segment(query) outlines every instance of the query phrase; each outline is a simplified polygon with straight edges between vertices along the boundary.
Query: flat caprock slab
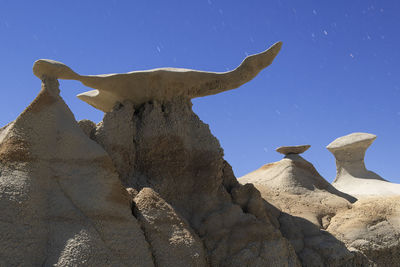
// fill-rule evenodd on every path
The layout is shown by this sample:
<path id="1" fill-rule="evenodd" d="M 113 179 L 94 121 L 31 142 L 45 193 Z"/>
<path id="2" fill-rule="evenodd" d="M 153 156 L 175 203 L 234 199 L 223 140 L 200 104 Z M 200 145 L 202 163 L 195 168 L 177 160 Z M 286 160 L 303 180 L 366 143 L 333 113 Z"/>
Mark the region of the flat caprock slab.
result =
<path id="1" fill-rule="evenodd" d="M 326 148 L 331 151 L 339 150 L 349 148 L 353 146 L 358 146 L 362 144 L 364 144 L 368 146 L 375 140 L 377 136 L 373 134 L 356 132 L 345 136 L 340 137 L 336 139 L 327 146 Z"/>
<path id="2" fill-rule="evenodd" d="M 216 94 L 225 91 L 234 89 L 253 79 L 260 71 L 270 65 L 281 49 L 282 43 L 278 42 L 263 52 L 246 57 L 240 65 L 232 71 L 219 73 L 177 68 L 162 68 L 118 74 L 88 75 L 80 75 L 64 64 L 56 61 L 44 59 L 37 60 L 34 64 L 33 69 L 34 74 L 41 79 L 45 77 L 51 77 L 59 79 L 77 80 L 89 87 L 96 89 L 78 95 L 78 98 L 86 102 L 96 108 L 105 112 L 110 112 L 117 102 L 122 102 L 129 99 L 134 105 L 139 105 L 149 101 L 156 100 L 162 101 L 169 100 L 178 97 L 184 97 L 189 99 L 199 97 Z"/>
<path id="3" fill-rule="evenodd" d="M 282 146 L 277 148 L 276 151 L 280 153 L 285 155 L 292 154 L 299 154 L 303 153 L 310 148 L 310 145 L 299 145 L 297 146 Z"/>

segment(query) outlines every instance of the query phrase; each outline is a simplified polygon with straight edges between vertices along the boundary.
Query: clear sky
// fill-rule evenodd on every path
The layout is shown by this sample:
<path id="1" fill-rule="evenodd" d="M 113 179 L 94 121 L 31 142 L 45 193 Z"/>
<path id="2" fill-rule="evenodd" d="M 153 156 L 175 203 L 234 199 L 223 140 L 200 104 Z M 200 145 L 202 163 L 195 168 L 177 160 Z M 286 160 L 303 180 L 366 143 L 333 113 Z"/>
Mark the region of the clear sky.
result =
<path id="1" fill-rule="evenodd" d="M 1 75 L 0 118 L 1 126 L 15 119 L 40 91 L 40 82 L 32 73 L 32 64 L 38 58 L 48 58 L 63 62 L 82 74 L 95 74 L 123 72 L 161 67 L 178 67 L 212 71 L 225 71 L 233 69 L 249 54 L 261 52 L 277 41 L 283 41 L 283 48 L 273 64 L 262 72 L 253 80 L 238 89 L 216 95 L 193 100 L 193 109 L 217 137 L 225 151 L 225 156 L 239 177 L 265 164 L 283 158 L 274 150 L 277 146 L 308 144 L 312 147 L 303 154 L 329 182 L 335 177 L 335 159 L 325 147 L 336 138 L 357 131 L 372 133 L 379 137 L 366 153 L 367 168 L 394 182 L 400 183 L 399 153 L 400 149 L 400 17 L 400 1 L 339 0 L 335 1 L 231 1 L 202 0 L 196 1 L 16 1 L 0 0 L 0 71 Z M 62 95 L 78 120 L 85 118 L 98 122 L 102 119 L 103 114 L 77 99 L 75 95 L 89 89 L 78 82 L 60 81 Z"/>

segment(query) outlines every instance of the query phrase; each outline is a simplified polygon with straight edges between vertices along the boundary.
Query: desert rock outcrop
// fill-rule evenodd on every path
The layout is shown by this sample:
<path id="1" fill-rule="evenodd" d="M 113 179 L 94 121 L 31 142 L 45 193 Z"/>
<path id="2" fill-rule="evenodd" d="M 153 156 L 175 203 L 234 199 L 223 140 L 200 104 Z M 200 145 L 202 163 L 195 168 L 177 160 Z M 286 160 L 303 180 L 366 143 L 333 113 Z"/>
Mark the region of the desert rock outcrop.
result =
<path id="1" fill-rule="evenodd" d="M 44 77 L 41 91 L 37 97 L 16 120 L 1 130 L 0 137 L 0 208 L 2 212 L 0 226 L 0 266 L 153 266 L 151 251 L 138 222 L 132 215 L 128 195 L 119 180 L 111 159 L 103 149 L 85 135 L 76 122 L 74 116 L 59 95 L 58 83 L 56 79 L 49 77 Z"/>
<path id="2" fill-rule="evenodd" d="M 327 149 L 335 156 L 337 173 L 336 178 L 332 184 L 339 190 L 358 198 L 370 196 L 381 196 L 400 195 L 400 184 L 390 183 L 375 173 L 366 169 L 364 161 L 365 153 L 367 149 L 372 143 L 376 139 L 376 135 L 365 133 L 354 133 L 338 138 L 328 145 Z"/>
<path id="3" fill-rule="evenodd" d="M 265 51 L 257 54 L 246 57 L 244 61 L 233 71 L 221 73 L 200 71 L 187 69 L 171 68 L 163 68 L 119 74 L 93 75 L 88 76 L 84 75 L 79 75 L 70 68 L 62 63 L 52 60 L 42 59 L 35 62 L 33 69 L 35 75 L 40 78 L 44 75 L 54 77 L 60 79 L 77 80 L 82 82 L 86 86 L 96 89 L 78 95 L 77 97 L 98 109 L 108 113 L 119 102 L 123 102 L 128 99 L 136 106 L 151 101 L 155 100 L 163 102 L 178 97 L 190 99 L 215 94 L 236 88 L 251 80 L 263 69 L 270 65 L 280 50 L 282 43 L 278 42 Z"/>
<path id="4" fill-rule="evenodd" d="M 237 181 L 230 166 L 224 159 L 224 154 L 218 140 L 192 110 L 191 98 L 210 95 L 235 88 L 252 79 L 273 60 L 281 47 L 279 42 L 264 52 L 246 58 L 238 68 L 228 73 L 217 73 L 167 68 L 119 74 L 89 76 L 79 75 L 62 63 L 49 60 L 35 61 L 33 72 L 42 80 L 42 89 L 37 97 L 16 120 L 0 129 L 0 206 L 2 213 L 0 237 L 0 266 L 246 266 L 344 266 L 395 265 L 399 263 L 400 212 L 398 196 L 358 199 L 336 189 L 319 174 L 312 164 L 299 155 L 308 149 L 309 145 L 277 148 L 278 152 L 285 155 L 283 160 L 266 165 Z M 356 134 L 348 138 L 340 139 L 327 147 L 335 154 L 340 171 L 335 183 L 357 180 L 389 183 L 365 169 L 363 161 L 365 150 L 376 137 L 365 134 Z M 77 121 L 59 94 L 58 78 L 78 80 L 96 90 L 80 94 L 81 99 L 106 112 L 102 122 L 96 124 L 88 120 Z"/>
<path id="5" fill-rule="evenodd" d="M 327 230 L 346 244 L 349 249 L 367 257 L 369 262 L 368 266 L 400 266 L 400 196 L 382 197 L 375 197 L 363 198 L 352 205 L 352 208 L 341 212 L 332 218 L 329 226 Z"/>
<path id="6" fill-rule="evenodd" d="M 150 188 L 143 188 L 134 198 L 135 208 L 134 212 L 136 216 L 141 224 L 147 239 L 151 246 L 153 255 L 155 260 L 156 266 L 191 266 L 195 267 L 208 266 L 206 254 L 204 250 L 203 244 L 199 237 L 195 234 L 186 221 L 175 211 L 173 207 L 164 201 L 155 191 Z"/>
<path id="7" fill-rule="evenodd" d="M 239 185 L 229 165 L 223 158 L 223 150 L 208 128 L 192 111 L 190 99 L 235 88 L 250 80 L 261 70 L 271 63 L 281 47 L 279 43 L 263 53 L 249 57 L 234 71 L 221 74 L 177 69 L 161 69 L 123 74 L 92 76 L 78 75 L 62 63 L 46 60 L 37 61 L 34 65 L 34 73 L 43 80 L 44 88 L 37 98 L 17 120 L 1 130 L 1 199 L 0 203 L 9 221 L 3 222 L 8 232 L 3 231 L 0 239 L 1 259 L 5 265 L 31 265 L 148 266 L 269 266 L 299 266 L 298 258 L 293 248 L 276 227 L 276 216 L 269 213 L 275 209 L 265 201 L 254 187 Z M 58 94 L 58 83 L 57 79 L 76 79 L 99 90 L 91 103 L 102 110 L 109 111 L 98 125 L 88 121 L 77 122 Z"/>
<path id="8" fill-rule="evenodd" d="M 284 153 L 288 154 L 280 161 L 264 165 L 259 169 L 238 179 L 242 184 L 251 183 L 260 191 L 263 198 L 281 210 L 279 217 L 280 230 L 284 236 L 290 240 L 301 260 L 303 266 L 351 266 L 362 259 L 348 250 L 343 243 L 324 230 L 328 227 L 331 219 L 337 212 L 351 208 L 351 203 L 356 199 L 337 190 L 325 180 L 317 171 L 312 164 L 297 154 L 291 153 Z"/>
<path id="9" fill-rule="evenodd" d="M 134 188 L 138 191 L 152 189 L 178 214 L 186 221 L 203 242 L 209 263 L 213 266 L 264 266 L 269 264 L 287 266 L 294 266 L 298 264 L 296 255 L 292 247 L 270 220 L 269 207 L 259 194 L 241 186 L 236 180 L 229 166 L 223 159 L 223 152 L 217 139 L 211 135 L 209 128 L 192 111 L 190 101 L 184 98 L 178 98 L 173 101 L 164 102 L 152 101 L 137 108 L 129 101 L 116 105 L 112 112 L 106 113 L 102 122 L 98 125 L 94 138 L 111 156 L 125 186 Z"/>

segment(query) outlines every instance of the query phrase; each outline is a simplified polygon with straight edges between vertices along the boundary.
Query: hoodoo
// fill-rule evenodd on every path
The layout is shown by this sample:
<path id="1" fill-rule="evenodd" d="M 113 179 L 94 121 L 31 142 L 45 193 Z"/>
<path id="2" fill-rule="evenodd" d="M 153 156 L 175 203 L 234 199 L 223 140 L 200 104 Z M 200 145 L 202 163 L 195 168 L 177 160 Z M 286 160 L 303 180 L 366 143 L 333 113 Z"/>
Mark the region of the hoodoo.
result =
<path id="1" fill-rule="evenodd" d="M 338 138 L 328 145 L 327 149 L 335 156 L 337 173 L 333 185 L 338 189 L 344 192 L 357 197 L 364 196 L 381 196 L 400 195 L 400 184 L 390 183 L 374 172 L 368 170 L 365 166 L 364 158 L 367 148 L 373 143 L 376 138 L 376 135 L 365 133 L 354 133 Z"/>
<path id="2" fill-rule="evenodd" d="M 78 95 L 78 98 L 84 101 L 98 109 L 108 113 L 117 102 L 130 101 L 136 106 L 144 103 L 148 101 L 156 100 L 160 101 L 171 100 L 177 97 L 183 97 L 188 99 L 217 94 L 224 91 L 235 89 L 254 78 L 260 71 L 270 65 L 281 49 L 282 43 L 277 42 L 264 52 L 246 57 L 240 65 L 232 71 L 220 73 L 178 68 L 163 68 L 141 71 L 135 71 L 127 73 L 98 75 L 80 75 L 64 64 L 56 61 L 44 59 L 37 60 L 34 64 L 33 69 L 35 75 L 41 79 L 43 75 L 54 77 L 59 79 L 76 80 L 81 82 L 87 86 L 96 89 Z"/>
<path id="3" fill-rule="evenodd" d="M 356 199 L 337 190 L 321 176 L 311 163 L 299 155 L 308 149 L 310 145 L 302 145 L 298 146 L 282 146 L 275 150 L 280 153 L 285 155 L 282 160 L 268 164 L 238 179 L 242 184 L 251 183 L 260 191 L 263 198 L 281 210 L 279 217 L 280 229 L 284 236 L 290 240 L 301 260 L 304 266 L 331 266 L 348 264 L 353 255 L 337 240 L 320 229 L 326 228 L 334 215 L 341 210 L 347 210 L 355 200 Z M 330 251 L 336 251 L 336 255 L 330 255 Z"/>

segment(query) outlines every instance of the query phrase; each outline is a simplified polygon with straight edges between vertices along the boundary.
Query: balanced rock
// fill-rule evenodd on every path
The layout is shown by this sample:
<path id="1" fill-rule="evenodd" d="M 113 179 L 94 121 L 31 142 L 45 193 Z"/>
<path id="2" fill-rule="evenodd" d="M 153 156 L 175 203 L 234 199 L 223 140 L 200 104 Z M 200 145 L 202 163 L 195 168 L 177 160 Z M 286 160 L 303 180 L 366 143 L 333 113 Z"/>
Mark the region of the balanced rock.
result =
<path id="1" fill-rule="evenodd" d="M 4 222 L 8 229 L 0 235 L 0 265 L 93 266 L 301 266 L 291 243 L 277 229 L 277 220 L 272 208 L 254 187 L 239 185 L 229 165 L 223 158 L 223 150 L 207 126 L 192 111 L 191 98 L 213 94 L 235 88 L 255 77 L 257 73 L 270 64 L 280 49 L 279 42 L 263 53 L 249 57 L 233 72 L 215 73 L 169 68 L 120 74 L 89 76 L 79 75 L 61 63 L 41 59 L 34 64 L 34 72 L 46 86 L 51 82 L 58 85 L 57 78 L 78 80 L 98 90 L 80 96 L 89 103 L 106 112 L 103 121 L 96 125 L 89 121 L 82 121 L 78 124 L 58 94 L 58 86 L 51 86 L 54 96 L 40 95 L 15 123 L 0 131 L 1 136 L 7 137 L 0 148 L 1 158 L 5 163 L 18 161 L 18 168 L 0 165 L 1 184 L 0 205 L 8 221 Z M 11 138 L 10 132 L 15 133 L 16 139 Z M 127 191 L 131 197 L 128 203 Z M 18 122 L 21 127 L 13 127 Z"/>
<path id="2" fill-rule="evenodd" d="M 277 148 L 276 150 L 277 152 L 285 155 L 292 154 L 301 154 L 303 153 L 310 148 L 310 145 L 299 145 L 297 146 L 282 146 Z"/>
<path id="3" fill-rule="evenodd" d="M 352 265 L 358 257 L 350 251 L 338 240 L 333 236 L 325 231 L 334 215 L 342 210 L 347 210 L 356 199 L 337 190 L 321 176 L 311 163 L 307 161 L 298 154 L 289 153 L 280 161 L 268 164 L 238 179 L 242 184 L 251 183 L 261 192 L 262 197 L 280 210 L 279 218 L 280 231 L 291 242 L 304 266 L 335 266 Z M 285 152 L 302 151 L 297 149 L 287 149 Z"/>
<path id="4" fill-rule="evenodd" d="M 376 135 L 365 133 L 354 133 L 338 138 L 328 145 L 327 148 L 335 157 L 336 161 L 336 178 L 332 184 L 339 190 L 346 193 L 354 196 L 358 198 L 368 196 L 381 196 L 400 195 L 400 184 L 390 183 L 374 172 L 368 170 L 365 166 L 364 159 L 367 148 L 369 147 L 376 138 Z"/>
<path id="5" fill-rule="evenodd" d="M 252 79 L 263 69 L 270 65 L 281 49 L 282 43 L 278 42 L 265 51 L 257 54 L 246 57 L 244 61 L 234 70 L 229 72 L 219 73 L 176 68 L 162 68 L 118 74 L 94 75 L 87 76 L 78 74 L 64 64 L 53 60 L 42 59 L 35 62 L 33 68 L 34 74 L 41 79 L 45 76 L 61 79 L 76 80 L 81 82 L 87 86 L 96 89 L 78 95 L 78 98 L 100 110 L 108 113 L 114 107 L 117 102 L 123 102 L 129 99 L 136 107 L 146 102 L 156 100 L 161 101 L 170 100 L 177 97 L 183 97 L 188 99 L 217 94 L 221 92 L 237 88 Z"/>

